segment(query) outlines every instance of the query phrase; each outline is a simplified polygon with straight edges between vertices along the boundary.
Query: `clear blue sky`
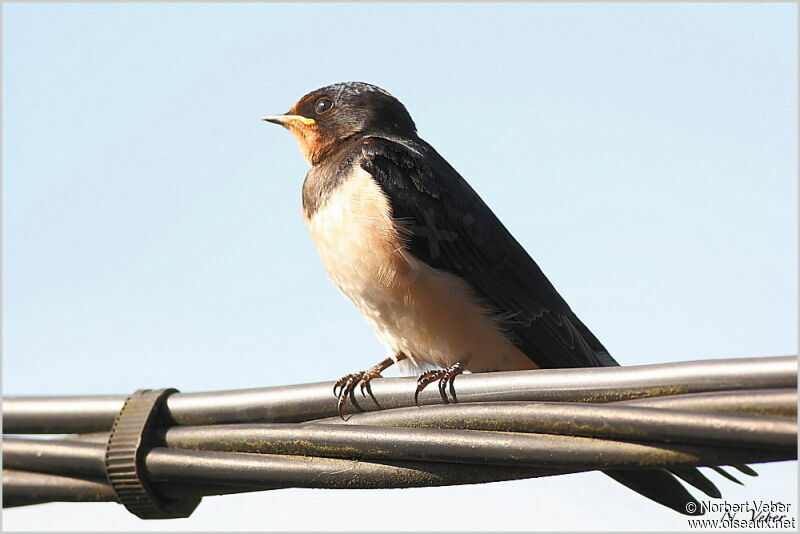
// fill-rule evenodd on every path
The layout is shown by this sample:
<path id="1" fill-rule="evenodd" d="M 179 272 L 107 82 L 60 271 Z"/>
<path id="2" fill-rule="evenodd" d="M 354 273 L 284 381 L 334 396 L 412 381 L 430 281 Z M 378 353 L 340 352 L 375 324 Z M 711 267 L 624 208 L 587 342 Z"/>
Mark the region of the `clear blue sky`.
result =
<path id="1" fill-rule="evenodd" d="M 533 256 L 575 310 L 624 365 L 722 357 L 795 354 L 797 350 L 797 7 L 792 4 L 86 4 L 3 4 L 3 388 L 7 395 L 126 393 L 142 387 L 176 387 L 184 391 L 217 390 L 330 380 L 380 361 L 384 351 L 360 315 L 327 279 L 302 221 L 298 199 L 306 165 L 288 133 L 258 118 L 285 110 L 305 92 L 336 81 L 359 80 L 382 85 L 405 103 L 425 137 L 468 179 Z M 457 488 L 384 491 L 291 490 L 206 499 L 190 520 L 143 523 L 114 504 L 53 504 L 4 512 L 5 529 L 180 529 L 312 530 L 338 527 L 344 513 L 359 518 L 342 528 L 450 530 L 479 529 L 687 529 L 685 519 L 645 500 L 596 472 L 546 479 Z M 742 489 L 712 474 L 730 502 L 767 498 L 796 504 L 796 463 L 763 465 Z"/>

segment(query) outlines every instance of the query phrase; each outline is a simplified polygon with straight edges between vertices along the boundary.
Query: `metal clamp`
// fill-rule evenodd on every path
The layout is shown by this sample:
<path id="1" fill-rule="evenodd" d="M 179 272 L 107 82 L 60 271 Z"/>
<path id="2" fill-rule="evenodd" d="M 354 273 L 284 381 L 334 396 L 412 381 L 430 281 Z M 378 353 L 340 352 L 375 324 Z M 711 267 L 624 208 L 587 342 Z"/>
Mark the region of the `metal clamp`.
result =
<path id="1" fill-rule="evenodd" d="M 108 440 L 105 457 L 106 474 L 120 501 L 129 511 L 142 519 L 164 519 L 189 517 L 200 502 L 200 498 L 176 501 L 163 498 L 156 494 L 145 478 L 144 460 L 146 452 L 154 446 L 163 446 L 162 439 L 156 429 L 162 423 L 159 411 L 168 396 L 178 391 L 174 389 L 161 389 L 159 390 L 138 390 L 128 397 L 116 418 Z"/>

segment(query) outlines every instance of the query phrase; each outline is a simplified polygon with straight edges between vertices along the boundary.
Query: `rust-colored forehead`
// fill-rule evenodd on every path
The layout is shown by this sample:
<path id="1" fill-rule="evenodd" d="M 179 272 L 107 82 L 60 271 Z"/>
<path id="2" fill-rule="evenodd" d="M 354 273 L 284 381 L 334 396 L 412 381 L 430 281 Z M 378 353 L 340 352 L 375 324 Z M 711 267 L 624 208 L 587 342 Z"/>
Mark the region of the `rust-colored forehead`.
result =
<path id="1" fill-rule="evenodd" d="M 298 100 L 292 108 L 292 112 L 299 112 L 299 110 L 306 108 L 310 108 L 316 100 L 322 96 L 328 96 L 336 99 L 337 95 L 335 93 L 331 94 L 328 90 L 328 87 L 318 89 L 307 94 Z"/>
<path id="2" fill-rule="evenodd" d="M 307 106 L 310 103 L 317 99 L 322 94 L 316 91 L 304 96 L 294 104 L 290 111 L 295 113 L 302 108 Z"/>

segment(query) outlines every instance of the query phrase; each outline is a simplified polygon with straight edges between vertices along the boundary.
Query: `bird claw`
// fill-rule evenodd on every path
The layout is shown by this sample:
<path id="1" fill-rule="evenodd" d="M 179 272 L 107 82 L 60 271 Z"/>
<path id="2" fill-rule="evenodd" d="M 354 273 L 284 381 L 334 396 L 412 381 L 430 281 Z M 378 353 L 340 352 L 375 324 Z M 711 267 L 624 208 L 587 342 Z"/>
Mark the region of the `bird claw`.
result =
<path id="1" fill-rule="evenodd" d="M 438 380 L 438 388 L 441 396 L 445 403 L 450 403 L 446 391 L 448 385 L 450 385 L 451 391 L 455 402 L 455 393 L 452 387 L 454 378 L 464 372 L 464 362 L 459 362 L 447 368 L 431 370 L 424 373 L 417 379 L 417 386 L 414 398 L 416 406 L 419 406 L 418 398 L 421 391 L 430 384 Z"/>
<path id="2" fill-rule="evenodd" d="M 349 374 L 344 376 L 335 383 L 333 389 L 334 396 L 337 396 L 337 409 L 341 418 L 344 419 L 343 411 L 346 404 L 346 400 L 359 385 L 362 396 L 366 397 L 366 390 L 371 380 L 382 377 L 380 370 L 372 368 L 367 370 Z M 337 388 L 339 391 L 337 395 Z"/>

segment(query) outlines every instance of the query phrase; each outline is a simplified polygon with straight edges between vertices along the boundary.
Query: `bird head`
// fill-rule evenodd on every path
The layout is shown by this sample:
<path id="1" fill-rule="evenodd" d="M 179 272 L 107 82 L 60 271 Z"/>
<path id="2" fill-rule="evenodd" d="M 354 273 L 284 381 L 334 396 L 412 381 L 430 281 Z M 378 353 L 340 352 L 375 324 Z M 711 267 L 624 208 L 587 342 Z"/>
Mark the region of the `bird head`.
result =
<path id="1" fill-rule="evenodd" d="M 304 96 L 285 114 L 264 117 L 263 120 L 282 125 L 294 135 L 298 142 L 305 159 L 314 166 L 342 142 L 358 136 L 375 135 L 394 135 L 413 138 L 416 134 L 415 124 L 403 104 L 385 90 L 370 84 L 359 82 L 348 82 L 330 85 L 316 90 Z"/>

